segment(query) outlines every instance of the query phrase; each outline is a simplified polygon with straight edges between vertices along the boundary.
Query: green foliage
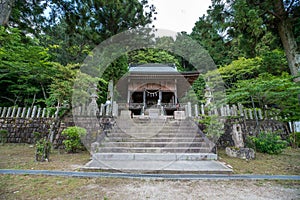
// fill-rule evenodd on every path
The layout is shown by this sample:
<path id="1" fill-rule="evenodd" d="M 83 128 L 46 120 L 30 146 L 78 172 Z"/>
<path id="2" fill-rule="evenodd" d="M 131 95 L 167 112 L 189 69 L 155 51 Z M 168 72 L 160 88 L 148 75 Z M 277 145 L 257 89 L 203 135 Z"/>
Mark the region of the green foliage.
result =
<path id="1" fill-rule="evenodd" d="M 198 104 L 203 103 L 205 103 L 204 95 L 205 91 L 204 88 L 205 90 L 205 81 L 203 77 L 204 76 L 199 76 L 198 79 L 195 80 L 192 86 L 192 90 L 193 89 L 198 101 L 197 102 Z"/>
<path id="2" fill-rule="evenodd" d="M 218 29 L 217 24 L 213 22 L 212 18 L 209 16 L 203 16 L 199 18 L 199 19 L 195 24 L 195 25 L 191 34 L 191 37 L 195 40 L 209 52 L 209 54 L 218 66 L 230 63 L 232 59 L 229 55 L 230 51 L 230 49 L 228 45 L 226 45 L 226 42 L 219 33 Z"/>
<path id="3" fill-rule="evenodd" d="M 63 129 L 62 135 L 66 137 L 66 138 L 63 142 L 63 143 L 65 146 L 67 152 L 70 153 L 74 153 L 78 150 L 83 149 L 83 144 L 82 144 L 80 139 L 81 137 L 86 135 L 86 131 L 84 128 L 73 126 L 74 127 L 69 127 L 64 130 Z"/>
<path id="4" fill-rule="evenodd" d="M 81 63 L 91 51 L 95 47 L 105 40 L 112 36 L 127 30 L 145 26 L 151 22 L 155 10 L 154 6 L 149 4 L 148 1 L 143 1 L 133 0 L 129 1 L 125 0 L 115 0 L 111 1 L 103 0 L 72 0 L 70 1 L 63 0 L 51 1 L 51 9 L 49 14 L 51 20 L 49 25 L 43 29 L 47 36 L 43 37 L 43 42 L 45 46 L 50 48 L 54 60 L 64 65 L 72 63 Z"/>
<path id="5" fill-rule="evenodd" d="M 267 73 L 272 75 L 279 76 L 284 72 L 289 72 L 285 55 L 282 50 L 274 49 L 276 50 L 265 52 L 263 55 L 254 57 L 255 58 L 249 58 L 241 57 L 236 60 L 232 61 L 230 64 L 220 67 L 216 70 L 209 72 L 212 75 L 219 73 L 222 77 L 224 81 L 227 88 L 231 88 L 237 81 L 250 79 L 255 78 L 259 76 L 259 74 Z"/>
<path id="6" fill-rule="evenodd" d="M 51 144 L 47 138 L 43 138 L 39 140 L 36 143 L 36 161 L 41 161 L 41 162 L 45 161 L 49 161 L 50 160 Z"/>
<path id="7" fill-rule="evenodd" d="M 275 76 L 268 74 L 262 74 L 258 77 L 254 79 L 244 80 L 238 81 L 235 85 L 235 87 L 230 90 L 229 89 L 228 98 L 229 103 L 236 103 L 249 104 L 251 105 L 252 101 L 263 110 L 266 110 L 265 105 L 275 108 L 279 111 L 279 115 L 284 119 L 291 121 L 296 121 L 300 119 L 300 111 L 298 95 L 300 90 L 300 84 L 293 82 L 292 77 L 284 72 L 281 76 Z"/>
<path id="8" fill-rule="evenodd" d="M 56 74 L 56 69 L 55 64 L 49 61 L 49 55 L 46 49 L 38 45 L 37 41 L 29 37 L 24 36 L 19 29 L 13 28 L 8 28 L 0 27 L 0 69 L 1 73 L 0 78 L 0 94 L 1 92 L 0 104 L 7 106 L 18 104 L 20 106 L 24 105 L 26 106 L 38 103 L 42 103 L 46 100 L 47 96 L 46 92 L 53 76 Z"/>
<path id="9" fill-rule="evenodd" d="M 300 148 L 300 132 L 292 132 L 289 137 L 289 140 L 292 146 L 292 147 L 296 148 Z"/>
<path id="10" fill-rule="evenodd" d="M 223 133 L 224 135 L 224 121 L 223 123 L 219 116 L 215 115 L 210 115 L 212 116 L 203 115 L 205 116 L 201 116 L 202 118 L 197 122 L 200 124 L 203 126 L 204 126 L 204 130 L 203 130 L 205 134 L 212 142 L 216 143 L 221 136 Z"/>
<path id="11" fill-rule="evenodd" d="M 38 161 L 44 162 L 45 161 L 49 161 L 50 159 L 50 154 L 52 145 L 47 136 L 47 134 L 43 134 L 38 132 L 34 132 L 33 134 L 35 139 L 35 145 L 36 149 L 35 154 L 35 160 Z"/>
<path id="12" fill-rule="evenodd" d="M 271 132 L 260 132 L 256 137 L 254 136 L 249 136 L 250 141 L 253 143 L 256 150 L 262 153 L 273 154 L 280 154 L 287 146 L 287 142 L 281 139 L 281 138 L 278 134 Z"/>
<path id="13" fill-rule="evenodd" d="M 261 58 L 256 57 L 258 58 L 247 59 L 242 57 L 237 60 L 235 60 L 230 64 L 219 68 L 218 71 L 222 77 L 227 87 L 231 87 L 233 82 L 234 83 L 239 80 L 244 80 L 253 78 L 257 76 L 258 76 L 261 59 Z"/>
<path id="14" fill-rule="evenodd" d="M 182 69 L 180 64 L 178 60 L 175 56 L 168 52 L 164 50 L 158 49 L 143 49 L 139 50 L 133 51 L 129 53 L 129 63 L 138 63 L 142 64 L 153 63 L 160 63 L 164 64 L 169 63 L 174 63 L 180 72 Z"/>
<path id="15" fill-rule="evenodd" d="M 1 143 L 5 143 L 7 140 L 8 135 L 8 131 L 4 129 L 1 129 L 0 132 L 0 141 Z"/>

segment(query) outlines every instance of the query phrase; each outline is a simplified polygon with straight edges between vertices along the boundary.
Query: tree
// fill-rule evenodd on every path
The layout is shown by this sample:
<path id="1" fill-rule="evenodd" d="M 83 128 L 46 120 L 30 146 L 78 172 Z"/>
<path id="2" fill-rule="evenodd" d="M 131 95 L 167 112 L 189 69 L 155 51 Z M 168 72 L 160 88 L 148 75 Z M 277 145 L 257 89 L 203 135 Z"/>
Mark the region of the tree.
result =
<path id="1" fill-rule="evenodd" d="M 280 115 L 284 121 L 288 121 L 292 122 L 296 121 L 300 119 L 300 110 L 298 100 L 298 95 L 300 88 L 298 83 L 293 82 L 292 77 L 286 73 L 284 73 L 280 76 L 274 76 L 267 73 L 262 73 L 258 77 L 251 79 L 238 81 L 229 91 L 228 99 L 229 103 L 242 103 L 252 105 L 253 102 L 257 106 L 263 110 L 267 109 L 271 109 L 278 110 Z"/>
<path id="2" fill-rule="evenodd" d="M 164 50 L 158 49 L 153 49 L 149 48 L 151 49 L 142 49 L 130 52 L 129 55 L 129 63 L 137 63 L 141 64 L 152 63 L 162 63 L 160 64 L 174 63 L 179 70 L 180 72 L 182 69 L 178 61 L 175 56 L 168 52 Z"/>
<path id="3" fill-rule="evenodd" d="M 217 66 L 228 64 L 232 61 L 232 57 L 230 57 L 230 47 L 226 42 L 224 38 L 219 34 L 219 30 L 218 29 L 215 25 L 217 24 L 213 22 L 213 21 L 209 15 L 208 16 L 204 16 L 200 17 L 198 21 L 196 22 L 192 32 L 190 36 L 205 48 L 213 59 Z"/>
<path id="4" fill-rule="evenodd" d="M 16 0 L 4 0 L 0 2 L 0 25 L 3 26 L 7 25 L 9 19 L 10 13 L 11 15 L 12 8 L 14 4 L 14 1 Z"/>
<path id="5" fill-rule="evenodd" d="M 288 1 L 290 0 L 283 2 L 283 0 L 276 0 L 272 1 L 268 1 L 273 3 L 272 5 L 274 10 L 270 9 L 269 5 L 259 4 L 260 7 L 273 15 L 276 19 L 278 31 L 284 48 L 290 70 L 292 75 L 295 76 L 299 75 L 300 68 L 299 68 L 296 57 L 299 50 L 294 35 L 292 27 L 292 20 L 300 16 L 299 11 L 300 3 L 298 0 L 294 1 L 295 0 Z M 292 13 L 294 12 L 298 12 L 299 13 Z"/>
<path id="6" fill-rule="evenodd" d="M 252 79 L 257 77 L 261 74 L 266 73 L 276 76 L 280 76 L 284 72 L 289 72 L 284 52 L 276 49 L 277 50 L 270 51 L 260 56 L 256 56 L 255 58 L 247 58 L 241 57 L 238 59 L 231 62 L 230 64 L 222 66 L 215 70 L 208 73 L 208 74 L 214 75 L 219 73 L 223 80 L 227 89 L 229 89 L 237 82 L 243 80 Z"/>
<path id="7" fill-rule="evenodd" d="M 49 53 L 51 54 L 51 60 L 59 63 L 63 65 L 82 63 L 86 57 L 96 45 L 93 41 L 85 37 L 85 35 L 79 33 L 75 33 L 71 34 L 66 31 L 68 26 L 64 20 L 62 20 L 57 24 L 47 28 L 46 32 L 47 34 L 38 36 L 42 45 L 49 49 Z M 94 39 L 100 41 L 99 37 L 95 34 Z"/>
<path id="8" fill-rule="evenodd" d="M 5 105 L 32 105 L 36 103 L 43 104 L 48 97 L 47 93 L 48 87 L 51 82 L 51 78 L 55 75 L 56 71 L 55 64 L 49 61 L 50 57 L 46 49 L 38 45 L 37 41 L 29 37 L 24 37 L 20 30 L 13 28 L 4 29 L 6 28 L 0 26 L 0 69 L 2 73 L 0 77 L 1 91 L 1 95 L 0 104 Z"/>
<path id="9" fill-rule="evenodd" d="M 233 51 L 233 52 L 248 58 L 260 55 L 261 49 L 273 50 L 275 48 L 282 46 L 286 55 L 291 74 L 294 76 L 298 76 L 297 61 L 297 51 L 299 51 L 297 41 L 294 35 L 294 31 L 299 31 L 299 28 L 293 28 L 294 24 L 299 26 L 299 14 L 300 4 L 299 0 L 241 0 L 231 1 L 213 0 L 211 9 L 208 12 L 210 17 L 212 17 L 212 24 L 217 27 L 218 33 L 222 34 L 224 39 L 229 40 L 233 49 L 237 45 L 242 52 Z M 281 41 L 280 45 L 277 44 L 279 37 Z M 274 34 L 276 37 L 272 37 Z"/>

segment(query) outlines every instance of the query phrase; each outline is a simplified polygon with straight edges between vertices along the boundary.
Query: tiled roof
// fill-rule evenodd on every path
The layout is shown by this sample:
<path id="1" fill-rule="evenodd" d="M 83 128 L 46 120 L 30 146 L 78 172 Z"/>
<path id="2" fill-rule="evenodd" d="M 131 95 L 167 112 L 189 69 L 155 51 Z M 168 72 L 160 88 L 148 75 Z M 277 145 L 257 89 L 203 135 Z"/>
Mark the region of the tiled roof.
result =
<path id="1" fill-rule="evenodd" d="M 153 63 L 149 64 L 133 65 L 131 65 L 129 67 L 129 72 L 141 72 L 145 73 L 154 72 L 164 72 L 162 73 L 169 72 L 178 72 L 176 68 L 175 64 L 160 64 Z"/>

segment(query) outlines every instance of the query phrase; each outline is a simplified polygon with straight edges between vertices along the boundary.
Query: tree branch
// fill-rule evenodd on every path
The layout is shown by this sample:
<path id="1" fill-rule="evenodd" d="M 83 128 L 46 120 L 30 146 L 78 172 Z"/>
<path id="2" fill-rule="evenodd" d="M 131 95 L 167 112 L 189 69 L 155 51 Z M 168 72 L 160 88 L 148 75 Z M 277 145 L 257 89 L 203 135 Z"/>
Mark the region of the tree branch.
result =
<path id="1" fill-rule="evenodd" d="M 296 0 L 292 0 L 290 4 L 287 9 L 288 14 L 289 13 L 295 1 Z"/>
<path id="2" fill-rule="evenodd" d="M 272 15 L 276 18 L 280 20 L 282 20 L 282 17 L 276 13 L 270 10 L 267 10 L 268 13 Z"/>

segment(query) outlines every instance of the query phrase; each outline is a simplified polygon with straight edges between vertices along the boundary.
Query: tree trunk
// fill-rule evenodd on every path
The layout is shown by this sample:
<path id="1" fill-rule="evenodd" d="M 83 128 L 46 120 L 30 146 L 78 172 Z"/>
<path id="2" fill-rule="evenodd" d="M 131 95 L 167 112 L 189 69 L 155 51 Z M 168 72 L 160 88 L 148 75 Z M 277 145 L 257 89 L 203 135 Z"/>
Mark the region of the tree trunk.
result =
<path id="1" fill-rule="evenodd" d="M 292 26 L 287 12 L 284 7 L 283 2 L 282 0 L 273 0 L 275 12 L 277 14 L 278 24 L 278 30 L 284 49 L 287 59 L 288 63 L 291 73 L 291 75 L 296 76 L 297 76 L 299 72 L 299 68 L 297 66 L 297 44 L 292 30 Z M 294 81 L 298 82 L 300 80 L 298 79 Z"/>
<path id="2" fill-rule="evenodd" d="M 0 0 L 0 25 L 5 26 L 8 22 L 12 9 L 13 5 L 15 0 Z"/>

